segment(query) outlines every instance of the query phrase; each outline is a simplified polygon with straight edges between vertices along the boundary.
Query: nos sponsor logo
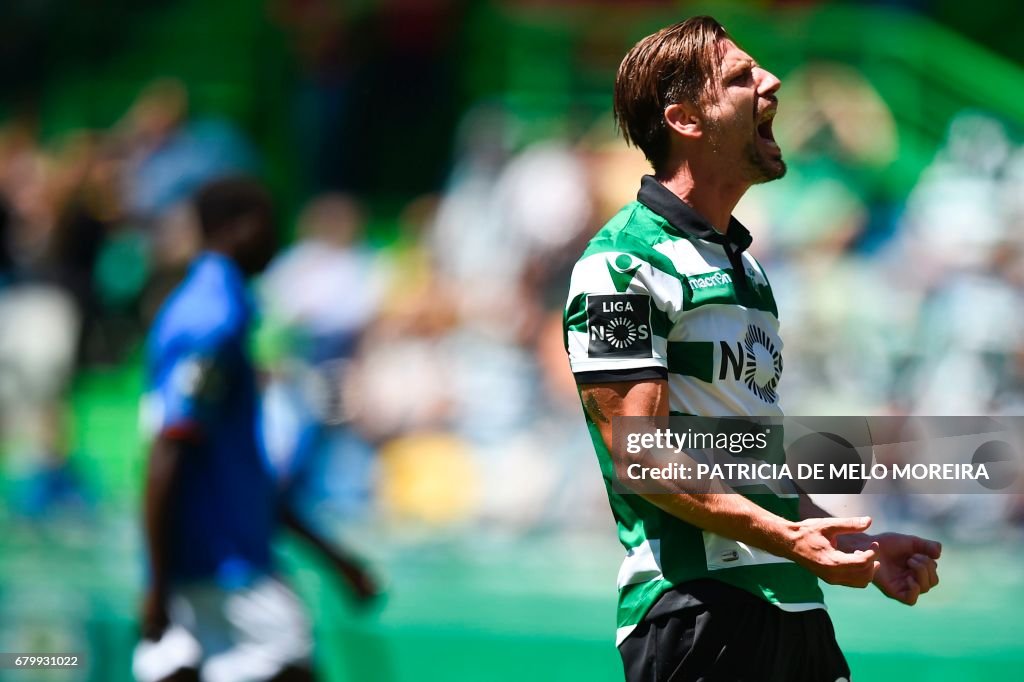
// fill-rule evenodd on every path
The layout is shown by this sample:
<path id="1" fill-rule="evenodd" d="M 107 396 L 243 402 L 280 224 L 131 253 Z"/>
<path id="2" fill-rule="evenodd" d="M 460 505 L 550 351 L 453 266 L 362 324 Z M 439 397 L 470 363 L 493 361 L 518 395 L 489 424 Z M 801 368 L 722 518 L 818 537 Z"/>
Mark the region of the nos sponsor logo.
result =
<path id="1" fill-rule="evenodd" d="M 766 403 L 776 403 L 778 399 L 777 386 L 781 376 L 783 365 L 781 354 L 768 334 L 764 330 L 749 324 L 744 339 L 735 343 L 720 341 L 720 363 L 718 379 L 722 381 L 729 379 L 742 382 L 753 394 Z"/>
<path id="2" fill-rule="evenodd" d="M 588 331 L 588 356 L 593 357 L 637 358 L 646 357 L 653 357 L 650 322 L 650 296 L 641 294 L 619 294 L 615 295 L 589 295 L 587 301 Z"/>

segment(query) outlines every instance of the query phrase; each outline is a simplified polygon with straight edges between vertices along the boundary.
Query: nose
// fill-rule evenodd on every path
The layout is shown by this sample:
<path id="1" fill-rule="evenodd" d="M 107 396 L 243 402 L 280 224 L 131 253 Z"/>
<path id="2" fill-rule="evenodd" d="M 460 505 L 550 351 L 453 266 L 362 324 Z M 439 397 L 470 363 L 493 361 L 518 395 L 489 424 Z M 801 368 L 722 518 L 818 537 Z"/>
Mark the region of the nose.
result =
<path id="1" fill-rule="evenodd" d="M 772 73 L 764 69 L 758 67 L 758 94 L 767 97 L 771 97 L 778 91 L 781 86 L 781 80 Z"/>

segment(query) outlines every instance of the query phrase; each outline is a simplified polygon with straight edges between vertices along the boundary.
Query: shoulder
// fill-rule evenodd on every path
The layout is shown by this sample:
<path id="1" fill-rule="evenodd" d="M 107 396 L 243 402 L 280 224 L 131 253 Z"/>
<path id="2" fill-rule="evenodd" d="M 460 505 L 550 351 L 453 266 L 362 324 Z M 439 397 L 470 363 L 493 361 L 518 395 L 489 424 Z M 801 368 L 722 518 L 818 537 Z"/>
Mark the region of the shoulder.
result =
<path id="1" fill-rule="evenodd" d="M 625 207 L 596 234 L 573 269 L 565 313 L 570 317 L 582 315 L 588 303 L 604 301 L 601 296 L 610 297 L 624 305 L 637 305 L 632 298 L 638 295 L 650 297 L 655 309 L 670 316 L 684 308 L 687 294 L 683 279 L 672 260 L 669 245 L 682 238 L 667 232 L 664 219 L 637 202 L 633 202 Z"/>
<path id="2" fill-rule="evenodd" d="M 574 267 L 574 278 L 588 279 L 595 275 L 603 279 L 610 276 L 613 280 L 617 279 L 616 273 L 644 279 L 651 277 L 678 279 L 680 275 L 670 256 L 675 243 L 688 241 L 666 230 L 667 221 L 639 202 L 632 202 L 625 206 L 595 234 Z"/>
<path id="3" fill-rule="evenodd" d="M 583 258 L 597 253 L 614 252 L 632 253 L 639 257 L 650 256 L 657 245 L 671 238 L 665 230 L 666 221 L 639 202 L 635 201 L 626 205 L 601 228 L 589 242 L 583 254 Z"/>
<path id="4" fill-rule="evenodd" d="M 172 352 L 213 352 L 223 346 L 241 342 L 244 338 L 248 315 L 245 303 L 222 276 L 215 272 L 193 272 L 172 292 L 156 317 L 150 335 L 151 352 L 162 355 Z"/>

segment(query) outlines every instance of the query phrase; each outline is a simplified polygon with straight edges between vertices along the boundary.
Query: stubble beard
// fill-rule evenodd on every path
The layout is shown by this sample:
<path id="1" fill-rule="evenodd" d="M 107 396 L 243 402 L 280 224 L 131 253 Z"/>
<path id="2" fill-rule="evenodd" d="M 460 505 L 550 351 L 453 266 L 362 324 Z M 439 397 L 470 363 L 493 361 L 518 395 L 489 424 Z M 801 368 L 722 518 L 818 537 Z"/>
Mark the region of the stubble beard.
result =
<path id="1" fill-rule="evenodd" d="M 753 139 L 748 140 L 742 151 L 742 171 L 751 185 L 762 184 L 783 178 L 787 171 L 787 166 L 781 156 L 770 156 L 761 149 L 758 142 L 757 133 L 755 128 Z M 722 140 L 724 133 L 723 128 L 718 121 L 708 120 L 709 140 L 713 153 L 720 156 L 723 152 Z"/>
<path id="2" fill-rule="evenodd" d="M 747 164 L 751 177 L 752 184 L 762 184 L 783 178 L 787 171 L 787 166 L 781 156 L 769 156 L 761 150 L 756 139 L 749 142 L 746 147 Z"/>

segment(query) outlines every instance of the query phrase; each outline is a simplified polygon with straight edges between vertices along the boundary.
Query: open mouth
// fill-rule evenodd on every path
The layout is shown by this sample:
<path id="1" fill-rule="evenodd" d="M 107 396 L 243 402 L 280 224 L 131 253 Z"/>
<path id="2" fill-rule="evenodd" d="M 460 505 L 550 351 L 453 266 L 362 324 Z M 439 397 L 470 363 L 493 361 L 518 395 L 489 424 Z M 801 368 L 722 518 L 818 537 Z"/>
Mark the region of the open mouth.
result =
<path id="1" fill-rule="evenodd" d="M 764 141 L 775 144 L 775 140 L 772 128 L 774 112 L 770 112 L 758 125 L 756 129 L 759 138 Z"/>
<path id="2" fill-rule="evenodd" d="M 775 118 L 775 110 L 773 109 L 762 115 L 760 124 L 758 122 L 758 137 L 764 142 L 777 145 L 775 141 L 775 134 L 772 130 L 772 123 Z"/>

